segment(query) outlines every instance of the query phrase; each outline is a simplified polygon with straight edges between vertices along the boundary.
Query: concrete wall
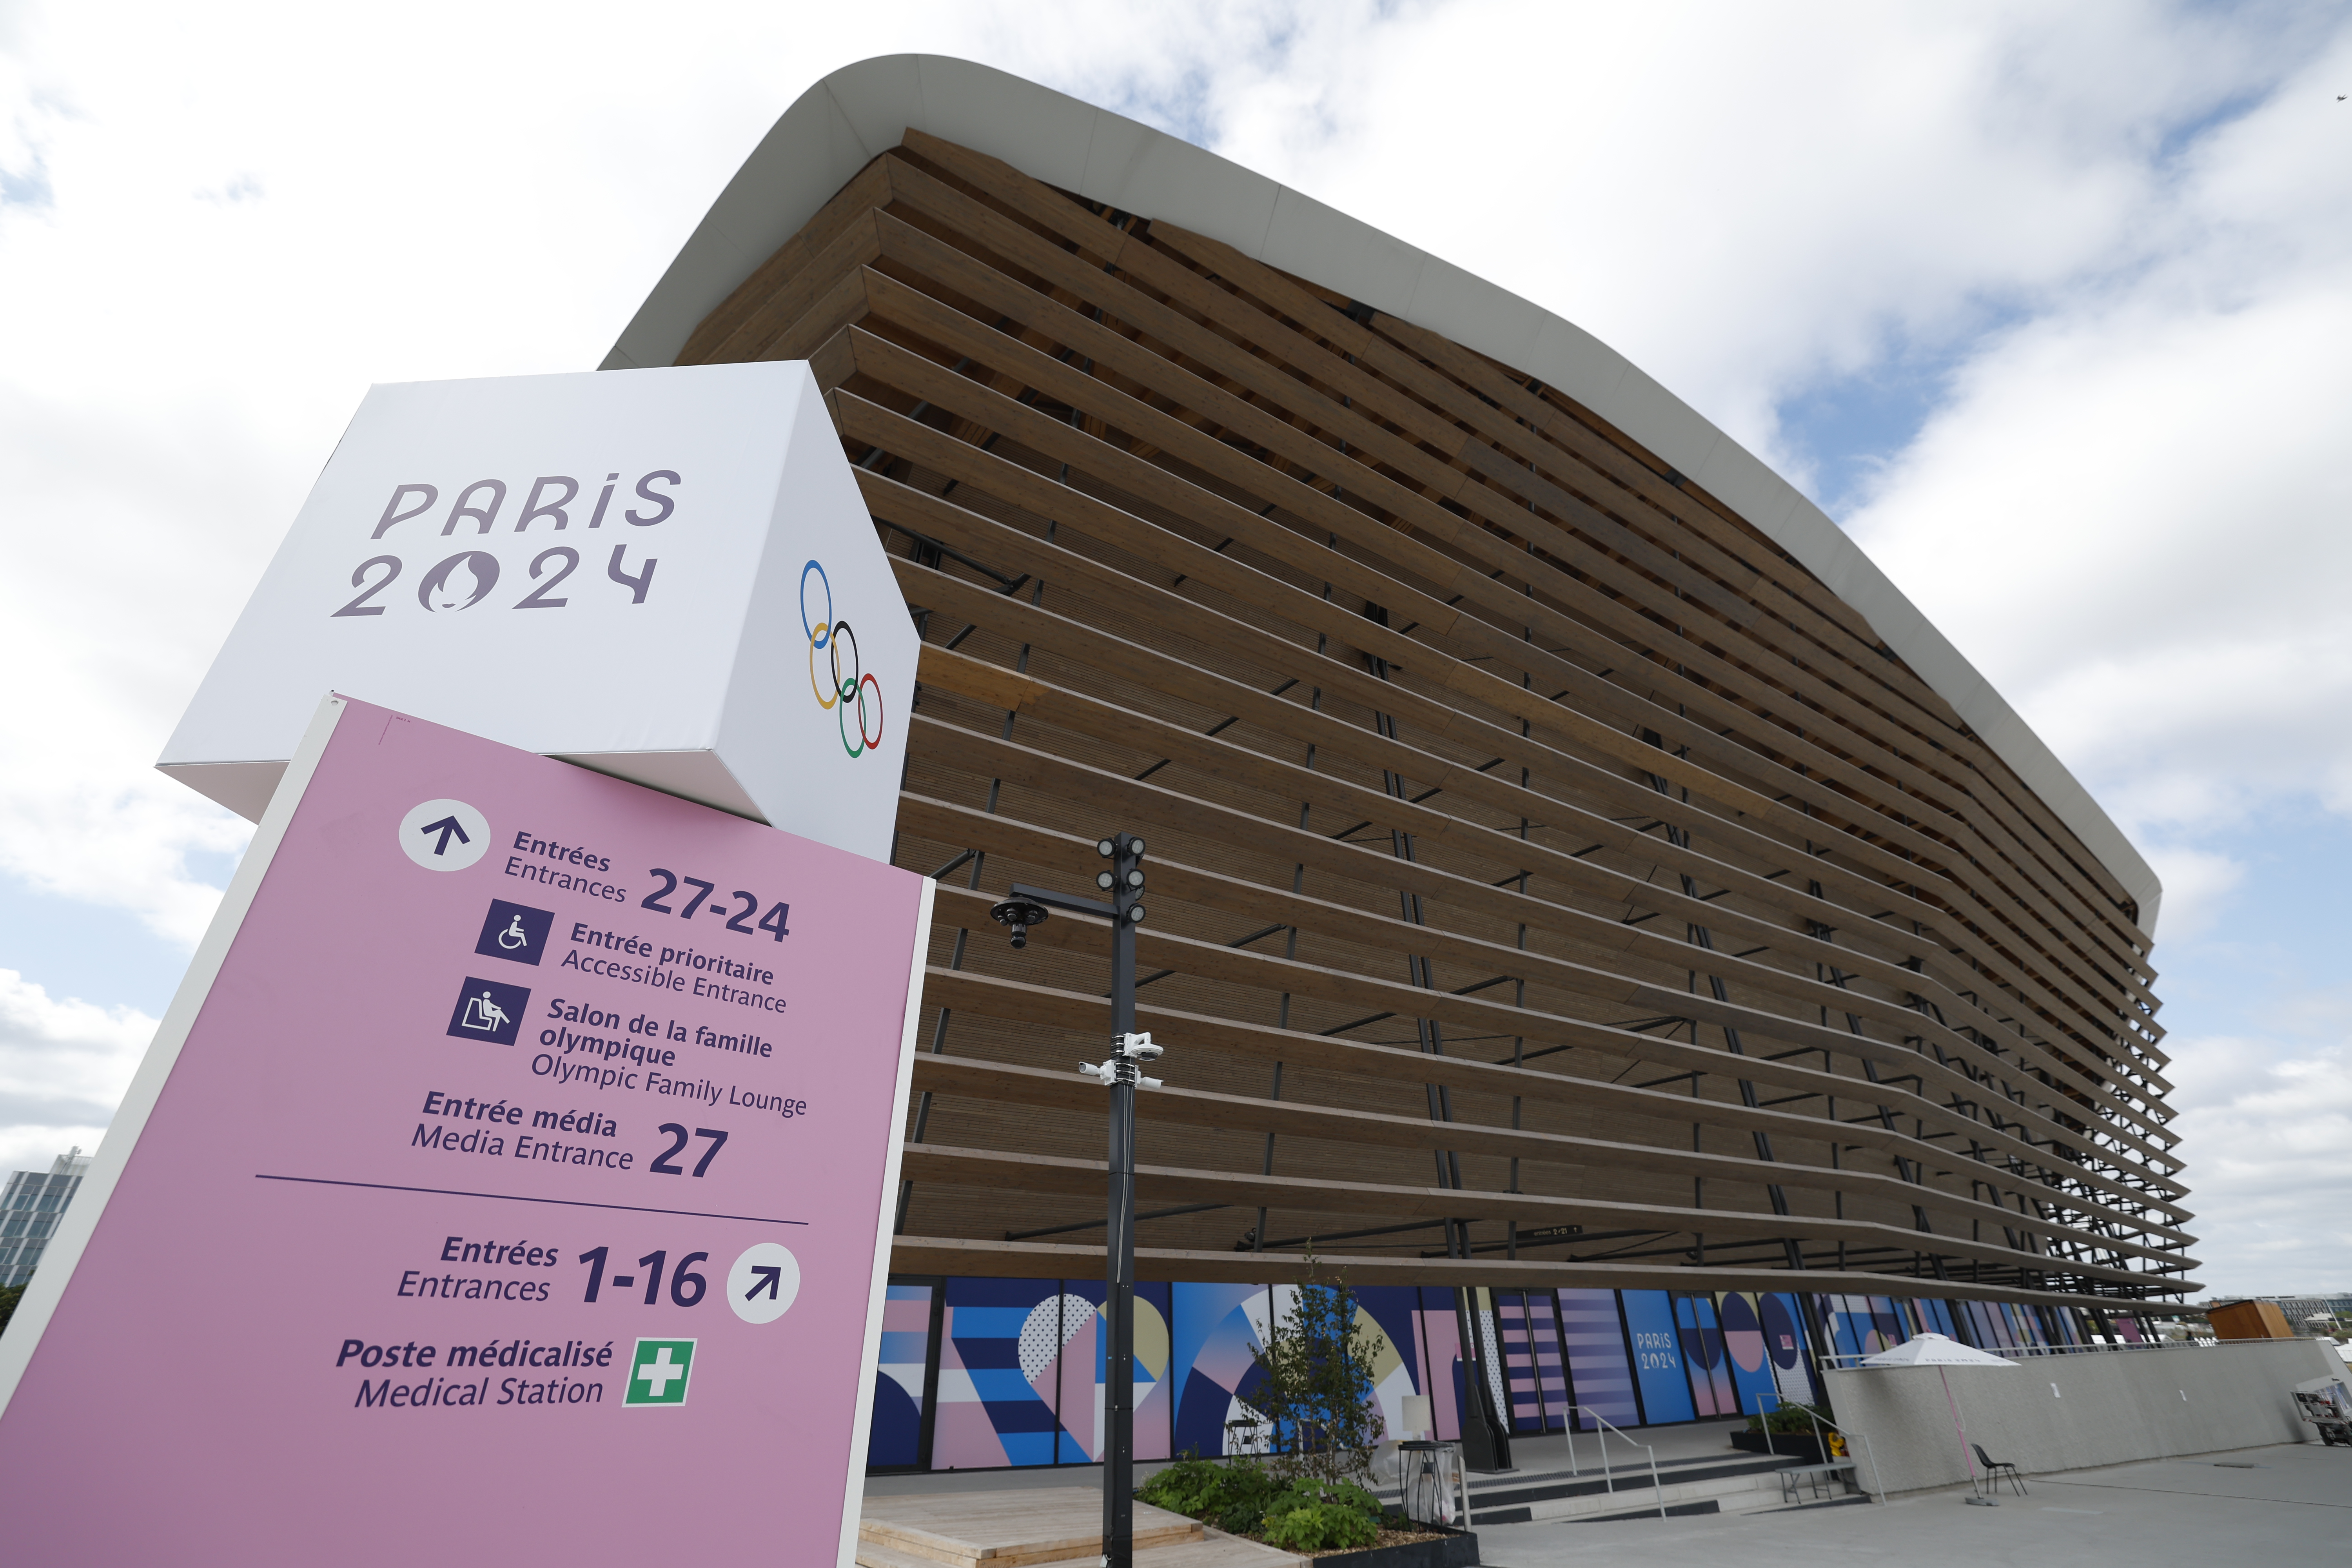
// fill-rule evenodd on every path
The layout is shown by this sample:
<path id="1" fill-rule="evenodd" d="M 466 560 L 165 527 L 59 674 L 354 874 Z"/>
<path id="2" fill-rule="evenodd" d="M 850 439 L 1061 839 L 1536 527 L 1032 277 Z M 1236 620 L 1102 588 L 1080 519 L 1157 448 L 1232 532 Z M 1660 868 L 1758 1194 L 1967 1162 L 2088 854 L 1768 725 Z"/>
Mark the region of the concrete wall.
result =
<path id="1" fill-rule="evenodd" d="M 2026 1357 L 2010 1368 L 1948 1368 L 1949 1387 L 1970 1440 L 2031 1474 L 2306 1440 L 2316 1436 L 2297 1418 L 2290 1390 L 2298 1382 L 2347 1373 L 2344 1363 L 2324 1341 L 2240 1341 L 2205 1346 Z M 1897 1492 L 1965 1482 L 1969 1477 L 1937 1370 L 1924 1368 L 1835 1370 L 1825 1374 L 1829 1399 L 1845 1430 L 1865 1434 L 1868 1442 L 1853 1444 L 1863 1480 L 1875 1490 Z"/>

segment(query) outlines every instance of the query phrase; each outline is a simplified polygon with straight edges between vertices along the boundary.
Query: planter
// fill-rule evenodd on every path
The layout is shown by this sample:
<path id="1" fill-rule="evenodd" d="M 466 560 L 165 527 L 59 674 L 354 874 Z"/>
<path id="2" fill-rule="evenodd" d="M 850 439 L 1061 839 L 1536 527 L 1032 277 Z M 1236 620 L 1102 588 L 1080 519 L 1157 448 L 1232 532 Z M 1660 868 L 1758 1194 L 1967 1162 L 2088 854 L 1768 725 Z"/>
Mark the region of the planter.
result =
<path id="1" fill-rule="evenodd" d="M 1477 1538 L 1472 1531 L 1431 1525 L 1417 1525 L 1412 1528 L 1444 1531 L 1438 1539 L 1386 1547 L 1318 1555 L 1308 1560 L 1317 1568 L 1474 1568 L 1479 1562 Z"/>
<path id="2" fill-rule="evenodd" d="M 1823 1445 L 1811 1431 L 1801 1433 L 1766 1433 L 1751 1431 L 1737 1431 L 1730 1434 L 1730 1446 L 1744 1451 L 1760 1454 L 1768 1453 L 1796 1458 L 1808 1464 L 1820 1464 L 1831 1461 L 1833 1457 L 1823 1454 Z"/>

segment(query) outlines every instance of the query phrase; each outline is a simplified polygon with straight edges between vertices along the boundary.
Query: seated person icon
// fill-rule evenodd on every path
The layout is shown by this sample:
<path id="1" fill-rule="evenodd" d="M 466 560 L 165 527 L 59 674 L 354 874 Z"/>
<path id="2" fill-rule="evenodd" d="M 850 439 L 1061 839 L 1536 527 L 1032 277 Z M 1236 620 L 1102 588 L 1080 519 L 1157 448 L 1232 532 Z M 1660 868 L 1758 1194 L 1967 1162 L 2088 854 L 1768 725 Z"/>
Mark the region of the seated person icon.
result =
<path id="1" fill-rule="evenodd" d="M 530 989 L 503 984 L 469 974 L 463 982 L 446 1032 L 448 1036 L 469 1040 L 511 1046 L 516 1043 L 522 1017 L 527 1014 L 531 995 Z"/>
<path id="2" fill-rule="evenodd" d="M 488 991 L 485 990 L 479 996 L 468 996 L 462 1022 L 462 1027 L 495 1034 L 504 1029 L 511 1021 L 509 1016 L 498 1005 Z"/>

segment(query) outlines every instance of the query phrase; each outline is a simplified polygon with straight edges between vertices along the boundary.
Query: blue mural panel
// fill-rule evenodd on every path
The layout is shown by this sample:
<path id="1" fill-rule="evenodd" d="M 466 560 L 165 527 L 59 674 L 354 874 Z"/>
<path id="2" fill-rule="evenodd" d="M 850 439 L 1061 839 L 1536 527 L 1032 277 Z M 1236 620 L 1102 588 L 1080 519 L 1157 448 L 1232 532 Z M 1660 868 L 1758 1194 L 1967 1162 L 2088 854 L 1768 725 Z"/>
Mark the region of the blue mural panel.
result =
<path id="1" fill-rule="evenodd" d="M 1058 1279 L 954 1279 L 948 1280 L 932 1465 L 937 1469 L 1051 1464 L 1055 1458 L 1059 1427 L 1053 1383 L 1037 1381 L 1060 1348 L 1042 1342 L 1058 1338 L 1061 1317 Z"/>
<path id="2" fill-rule="evenodd" d="M 929 1362 L 933 1285 L 887 1285 L 868 1443 L 869 1468 L 911 1468 L 919 1464 L 923 1399 Z"/>
<path id="3" fill-rule="evenodd" d="M 1707 1417 L 1736 1413 L 1738 1405 L 1731 1384 L 1722 1338 L 1712 1299 L 1678 1293 L 1674 1300 L 1675 1321 L 1697 1416 Z"/>
<path id="4" fill-rule="evenodd" d="M 1107 1361 L 1097 1280 L 948 1280 L 939 1344 L 927 1332 L 931 1286 L 889 1288 L 870 1439 L 874 1468 L 905 1468 L 919 1462 L 926 1358 L 939 1364 L 930 1466 L 935 1469 L 1091 1463 L 1098 1454 Z M 1789 1400 L 1813 1398 L 1807 1321 L 1799 1298 L 1786 1293 L 1703 1295 L 1654 1291 L 1478 1291 L 1502 1346 L 1508 1415 L 1517 1431 L 1558 1430 L 1572 1403 L 1626 1428 L 1758 1410 L 1769 1391 Z M 1296 1293 L 1291 1287 L 1178 1283 L 1139 1288 L 1136 1450 L 1139 1458 L 1228 1454 L 1239 1440 L 1227 1423 L 1255 1414 L 1251 1398 L 1262 1380 L 1253 1354 Z M 1428 1394 L 1435 1436 L 1458 1438 L 1465 1387 L 1454 1291 L 1440 1288 L 1374 1287 L 1357 1291 L 1360 1326 L 1378 1331 L 1376 1392 L 1390 1436 L 1401 1432 L 1404 1398 Z M 1981 1302 L 1820 1294 L 1811 1299 L 1825 1355 L 1866 1356 L 1929 1329 L 1989 1348 L 2042 1345 L 2079 1331 L 2070 1318 Z M 1578 1427 L 1592 1430 L 1592 1415 L 1578 1414 Z"/>
<path id="5" fill-rule="evenodd" d="M 1759 1309 L 1768 1363 L 1775 1390 L 1783 1399 L 1811 1404 L 1817 1398 L 1807 1353 L 1808 1338 L 1798 1297 L 1786 1293 L 1769 1293 L 1759 1298 Z"/>
<path id="6" fill-rule="evenodd" d="M 1172 1458 L 1171 1423 L 1173 1405 L 1173 1328 L 1172 1285 L 1163 1282 L 1150 1282 L 1138 1285 L 1137 1379 L 1134 1457 L 1139 1460 Z M 1147 1374 L 1151 1380 L 1147 1390 L 1143 1381 Z"/>
<path id="7" fill-rule="evenodd" d="M 1422 1353 L 1423 1374 L 1419 1391 L 1431 1396 L 1435 1436 L 1446 1440 L 1460 1439 L 1462 1401 L 1465 1388 L 1456 1298 L 1453 1290 L 1423 1288 L 1416 1289 L 1415 1338 Z"/>
<path id="8" fill-rule="evenodd" d="M 1171 1382 L 1176 1397 L 1172 1412 L 1171 1453 L 1219 1457 L 1226 1453 L 1226 1423 L 1240 1415 L 1249 1394 L 1263 1379 L 1253 1356 L 1261 1344 L 1257 1323 L 1270 1308 L 1266 1286 L 1176 1283 L 1172 1288 Z"/>
<path id="9" fill-rule="evenodd" d="M 1596 1429 L 1591 1411 L 1621 1428 L 1641 1424 L 1642 1412 L 1635 1394 L 1633 1371 L 1628 1358 L 1625 1330 L 1619 1314 L 1617 1291 L 1600 1289 L 1563 1289 L 1557 1292 L 1573 1401 L 1584 1410 L 1578 1416 L 1579 1430 Z"/>
<path id="10" fill-rule="evenodd" d="M 1531 1433 L 1563 1429 L 1568 1394 L 1558 1330 L 1556 1304 L 1550 1290 L 1498 1290 L 1494 1293 L 1496 1316 L 1502 1353 L 1508 1423 L 1512 1431 Z"/>
<path id="11" fill-rule="evenodd" d="M 1415 1312 L 1419 1299 L 1418 1289 L 1407 1287 L 1367 1287 L 1356 1290 L 1360 1330 L 1367 1319 L 1383 1342 L 1374 1356 L 1376 1394 L 1381 1410 L 1384 1435 L 1393 1439 L 1403 1432 L 1403 1398 L 1423 1392 L 1421 1382 L 1422 1357 Z"/>
<path id="12" fill-rule="evenodd" d="M 1691 1385 L 1680 1343 L 1673 1304 L 1666 1291 L 1625 1291 L 1621 1294 L 1645 1423 L 1655 1426 L 1696 1419 Z"/>
<path id="13" fill-rule="evenodd" d="M 1780 1394 L 1768 1348 L 1761 1308 L 1757 1297 L 1748 1293 L 1724 1293 L 1717 1299 L 1716 1307 L 1722 1336 L 1725 1367 L 1730 1380 L 1735 1411 L 1752 1415 L 1771 1407 L 1773 1400 L 1759 1400 L 1760 1395 Z"/>

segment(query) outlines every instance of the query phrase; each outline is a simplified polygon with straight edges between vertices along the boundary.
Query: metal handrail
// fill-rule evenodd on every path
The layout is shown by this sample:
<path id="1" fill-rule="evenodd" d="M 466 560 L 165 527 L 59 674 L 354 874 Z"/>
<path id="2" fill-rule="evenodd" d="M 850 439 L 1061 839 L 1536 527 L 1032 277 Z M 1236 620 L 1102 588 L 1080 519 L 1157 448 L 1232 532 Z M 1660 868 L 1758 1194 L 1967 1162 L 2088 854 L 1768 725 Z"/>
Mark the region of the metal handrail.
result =
<path id="1" fill-rule="evenodd" d="M 1574 1415 L 1580 1413 L 1591 1416 L 1600 1428 L 1600 1448 L 1603 1465 L 1605 1490 L 1614 1496 L 1613 1476 L 1606 1449 L 1606 1436 L 1612 1432 L 1631 1447 L 1642 1448 L 1648 1453 L 1659 1518 L 1667 1518 L 1663 1494 L 1663 1485 L 1658 1472 L 1654 1447 L 1635 1442 L 1596 1410 L 1577 1405 L 1569 1405 L 1562 1407 L 1571 1417 L 1565 1427 L 1572 1476 L 1580 1476 L 1576 1457 L 1574 1439 L 1575 1426 Z"/>
<path id="2" fill-rule="evenodd" d="M 2210 1348 L 2223 1342 L 2209 1339 L 2183 1341 L 2161 1341 L 2153 1342 L 2021 1346 L 1971 1347 L 1989 1354 L 2019 1360 L 2056 1355 L 2127 1353 Z M 1876 1352 L 1841 1352 L 1818 1356 L 1819 1363 L 1834 1370 L 1849 1370 Z"/>
<path id="3" fill-rule="evenodd" d="M 1782 1407 L 1790 1403 L 1776 1390 L 1760 1393 L 1757 1396 L 1759 1406 L 1756 1419 L 1764 1423 L 1763 1431 L 1768 1453 L 1773 1452 L 1770 1440 L 1772 1434 L 1765 1417 L 1769 1413 L 1759 1404 L 1763 1398 L 1771 1397 Z M 1818 1451 L 1826 1458 L 1829 1452 L 1822 1434 L 1818 1407 L 1806 1404 L 1801 1405 L 1812 1425 Z M 1835 1421 L 1832 1428 L 1842 1436 L 1859 1438 L 1868 1449 L 1867 1435 L 1851 1427 L 1842 1421 Z M 1884 1503 L 1883 1478 L 1878 1473 L 1874 1452 L 1870 1458 L 1874 1480 L 1883 1483 L 1875 1488 L 1865 1488 L 1866 1492 L 1874 1489 L 1878 1494 L 1876 1500 Z"/>

